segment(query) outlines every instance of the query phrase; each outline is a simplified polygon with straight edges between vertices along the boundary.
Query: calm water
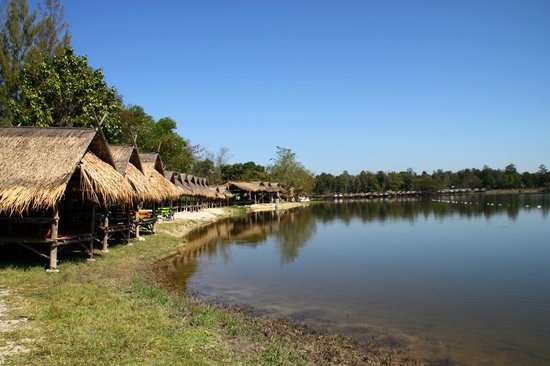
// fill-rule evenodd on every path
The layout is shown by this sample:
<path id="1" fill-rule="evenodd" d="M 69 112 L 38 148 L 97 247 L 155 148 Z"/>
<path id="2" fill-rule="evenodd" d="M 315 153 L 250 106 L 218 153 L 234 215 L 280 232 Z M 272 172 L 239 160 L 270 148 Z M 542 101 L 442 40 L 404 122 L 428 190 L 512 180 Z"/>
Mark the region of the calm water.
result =
<path id="1" fill-rule="evenodd" d="M 227 220 L 193 233 L 188 237 L 192 252 L 170 258 L 161 266 L 166 278 L 174 285 L 212 301 L 253 307 L 264 314 L 294 319 L 308 324 L 342 331 L 360 340 L 375 336 L 388 336 L 401 342 L 422 357 L 449 357 L 467 365 L 550 365 L 550 199 L 548 195 L 482 196 L 448 197 L 435 200 L 384 201 L 365 201 L 317 204 L 278 214 L 273 212 L 251 215 L 245 219 Z"/>

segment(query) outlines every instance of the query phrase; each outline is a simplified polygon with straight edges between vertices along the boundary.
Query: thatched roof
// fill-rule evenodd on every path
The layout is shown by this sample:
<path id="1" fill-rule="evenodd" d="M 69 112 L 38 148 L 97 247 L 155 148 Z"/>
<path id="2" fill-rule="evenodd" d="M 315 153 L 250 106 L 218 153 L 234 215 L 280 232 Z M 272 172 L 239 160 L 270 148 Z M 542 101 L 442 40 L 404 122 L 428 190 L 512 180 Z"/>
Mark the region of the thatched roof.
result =
<path id="1" fill-rule="evenodd" d="M 96 197 L 107 206 L 122 204 L 128 204 L 132 202 L 135 197 L 135 191 L 124 177 L 116 171 L 113 166 L 103 161 L 92 152 L 88 151 L 82 159 L 80 164 L 81 176 L 81 184 L 82 190 L 89 200 L 95 200 Z"/>
<path id="2" fill-rule="evenodd" d="M 155 187 L 159 195 L 162 199 L 170 199 L 179 197 L 181 193 L 174 184 L 165 178 L 163 166 L 160 157 L 159 153 L 140 153 L 139 155 L 144 171 L 145 176 L 149 178 L 149 182 Z"/>
<path id="3" fill-rule="evenodd" d="M 215 194 L 217 198 L 222 198 L 222 199 L 226 198 L 230 198 L 234 196 L 235 195 L 228 190 L 226 185 L 217 185 L 219 186 L 211 187 L 210 188 Z"/>
<path id="4" fill-rule="evenodd" d="M 227 180 L 226 185 L 230 191 L 242 191 L 255 192 L 259 192 L 263 190 L 261 186 L 258 184 L 250 182 L 234 181 L 228 181 Z"/>
<path id="5" fill-rule="evenodd" d="M 128 145 L 109 145 L 109 148 L 114 161 L 115 167 L 120 174 L 125 175 L 127 166 L 131 162 L 139 171 L 143 172 L 141 161 L 137 150 L 134 146 Z"/>
<path id="6" fill-rule="evenodd" d="M 171 171 L 165 171 L 164 177 L 168 180 L 177 188 L 180 193 L 180 195 L 191 195 L 193 194 L 189 187 L 185 186 L 181 181 L 180 178 L 180 174 L 179 172 Z"/>
<path id="7" fill-rule="evenodd" d="M 185 174 L 177 172 L 174 172 L 173 177 L 173 183 L 182 190 L 184 195 L 188 196 L 192 196 L 195 194 L 194 193 L 189 185 L 185 182 L 185 177 L 184 179 Z"/>
<path id="8" fill-rule="evenodd" d="M 127 190 L 129 187 L 126 182 L 114 168 L 114 163 L 103 134 L 93 129 L 85 128 L 6 127 L 0 127 L 0 212 L 21 214 L 29 210 L 48 210 L 61 200 L 70 179 L 80 166 L 82 170 L 81 186 L 88 194 L 97 196 L 107 205 L 114 200 L 121 200 L 117 203 L 126 203 L 131 195 Z M 93 153 L 83 159 L 88 152 Z M 106 171 L 100 172 L 99 167 Z"/>

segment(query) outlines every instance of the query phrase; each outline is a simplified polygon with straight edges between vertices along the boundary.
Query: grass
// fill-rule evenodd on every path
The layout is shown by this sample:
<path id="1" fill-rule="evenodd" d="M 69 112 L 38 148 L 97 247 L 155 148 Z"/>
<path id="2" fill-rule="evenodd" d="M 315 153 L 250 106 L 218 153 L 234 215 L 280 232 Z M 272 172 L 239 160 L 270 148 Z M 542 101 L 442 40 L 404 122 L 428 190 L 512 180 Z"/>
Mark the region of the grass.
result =
<path id="1" fill-rule="evenodd" d="M 109 253 L 103 255 L 98 252 L 96 262 L 66 260 L 59 265 L 60 273 L 47 274 L 41 264 L 19 265 L 4 264 L 0 269 L 2 288 L 8 289 L 13 296 L 4 298 L 7 310 L 3 317 L 11 319 L 28 318 L 26 322 L 8 332 L 0 332 L 0 347 L 11 342 L 23 342 L 29 351 L 8 357 L 3 361 L 9 365 L 189 365 L 253 364 L 282 365 L 303 363 L 303 357 L 282 341 L 263 336 L 261 330 L 250 326 L 239 314 L 202 304 L 198 304 L 157 287 L 148 280 L 146 268 L 151 261 L 176 250 L 181 241 L 179 233 L 189 228 L 190 223 L 162 223 L 157 235 L 146 236 L 146 241 L 134 241 L 132 246 L 122 245 L 112 246 Z M 230 209 L 230 214 L 237 215 L 246 212 L 242 208 Z"/>

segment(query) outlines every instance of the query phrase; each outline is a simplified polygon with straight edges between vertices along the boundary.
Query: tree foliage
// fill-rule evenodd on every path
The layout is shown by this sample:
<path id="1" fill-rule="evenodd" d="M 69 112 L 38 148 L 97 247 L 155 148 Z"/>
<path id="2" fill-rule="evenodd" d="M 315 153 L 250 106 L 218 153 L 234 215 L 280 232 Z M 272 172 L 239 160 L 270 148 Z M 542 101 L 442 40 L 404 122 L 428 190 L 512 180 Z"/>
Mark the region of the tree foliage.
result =
<path id="1" fill-rule="evenodd" d="M 409 191 L 414 190 L 422 192 L 434 192 L 439 190 L 452 188 L 487 189 L 536 188 L 541 187 L 550 188 L 550 175 L 544 164 L 540 165 L 538 172 L 534 173 L 524 172 L 520 174 L 514 164 L 509 164 L 503 169 L 493 169 L 487 166 L 482 169 L 464 169 L 456 172 L 437 170 L 430 174 L 423 172 L 418 175 L 411 169 L 398 172 L 387 172 L 379 171 L 375 173 L 364 171 L 355 176 L 350 174 L 346 171 L 336 176 L 324 172 L 315 177 L 315 184 L 314 193 L 321 195 L 352 193 L 385 192 L 389 190 L 398 191 Z"/>
<path id="2" fill-rule="evenodd" d="M 108 139 L 112 142 L 118 142 L 120 135 L 119 111 L 123 108 L 122 103 L 115 90 L 106 84 L 103 73 L 101 69 L 95 70 L 89 66 L 85 56 L 76 56 L 71 48 L 66 48 L 63 54 L 50 58 L 46 58 L 31 67 L 25 67 L 19 78 L 21 93 L 20 102 L 10 100 L 9 105 L 13 115 L 13 123 L 25 125 L 52 126 L 94 126 L 97 120 L 103 118 L 103 129 Z"/>
<path id="3" fill-rule="evenodd" d="M 45 0 L 43 4 L 39 4 L 40 12 L 30 9 L 26 0 L 10 0 L 2 3 L 4 9 L 3 20 L 0 31 L 0 124 L 10 124 L 13 115 L 10 108 L 13 102 L 17 103 L 21 102 L 22 92 L 19 78 L 24 67 L 29 68 L 46 58 L 50 58 L 62 52 L 62 50 L 70 44 L 70 36 L 68 30 L 68 26 L 64 20 L 64 8 L 58 0 Z"/>
<path id="4" fill-rule="evenodd" d="M 273 180 L 280 183 L 289 188 L 293 188 L 296 194 L 311 192 L 315 186 L 313 173 L 306 169 L 303 164 L 296 160 L 296 155 L 288 148 L 277 146 L 276 155 L 273 165 L 269 166 L 268 170 Z"/>
<path id="5" fill-rule="evenodd" d="M 271 181 L 270 175 L 266 173 L 266 168 L 251 161 L 244 163 L 226 164 L 221 166 L 221 180 L 248 181 Z"/>
<path id="6" fill-rule="evenodd" d="M 189 142 L 177 133 L 177 122 L 168 116 L 155 121 L 153 117 L 147 114 L 141 106 L 133 105 L 123 109 L 120 113 L 120 142 L 128 144 L 136 144 L 140 152 L 158 152 L 167 170 L 173 170 L 181 172 L 191 172 L 192 168 L 195 163 L 195 158 Z"/>

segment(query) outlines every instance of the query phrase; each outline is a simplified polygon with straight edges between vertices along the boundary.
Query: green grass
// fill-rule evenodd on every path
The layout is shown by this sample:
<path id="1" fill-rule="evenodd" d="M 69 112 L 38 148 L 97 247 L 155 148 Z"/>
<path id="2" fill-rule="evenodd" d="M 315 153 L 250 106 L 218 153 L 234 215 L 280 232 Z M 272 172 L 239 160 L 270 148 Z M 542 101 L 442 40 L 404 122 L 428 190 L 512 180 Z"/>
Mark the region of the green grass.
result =
<path id="1" fill-rule="evenodd" d="M 28 321 L 9 332 L 0 333 L 0 347 L 7 342 L 31 339 L 24 344 L 30 351 L 6 359 L 7 365 L 188 365 L 265 364 L 270 365 L 301 364 L 301 358 L 282 343 L 261 336 L 261 331 L 250 327 L 239 314 L 205 305 L 195 303 L 157 287 L 148 280 L 146 268 L 151 261 L 176 250 L 182 239 L 177 233 L 190 223 L 168 223 L 160 225 L 158 234 L 146 236 L 146 241 L 134 241 L 132 246 L 122 245 L 112 246 L 109 253 L 102 255 L 98 252 L 95 263 L 67 260 L 59 264 L 60 273 L 47 274 L 41 265 L 25 267 L 7 266 L 0 269 L 3 286 L 16 296 L 4 299 L 8 309 L 6 317 L 12 319 L 27 317 Z M 244 212 L 240 207 L 233 214 L 240 214 Z"/>

